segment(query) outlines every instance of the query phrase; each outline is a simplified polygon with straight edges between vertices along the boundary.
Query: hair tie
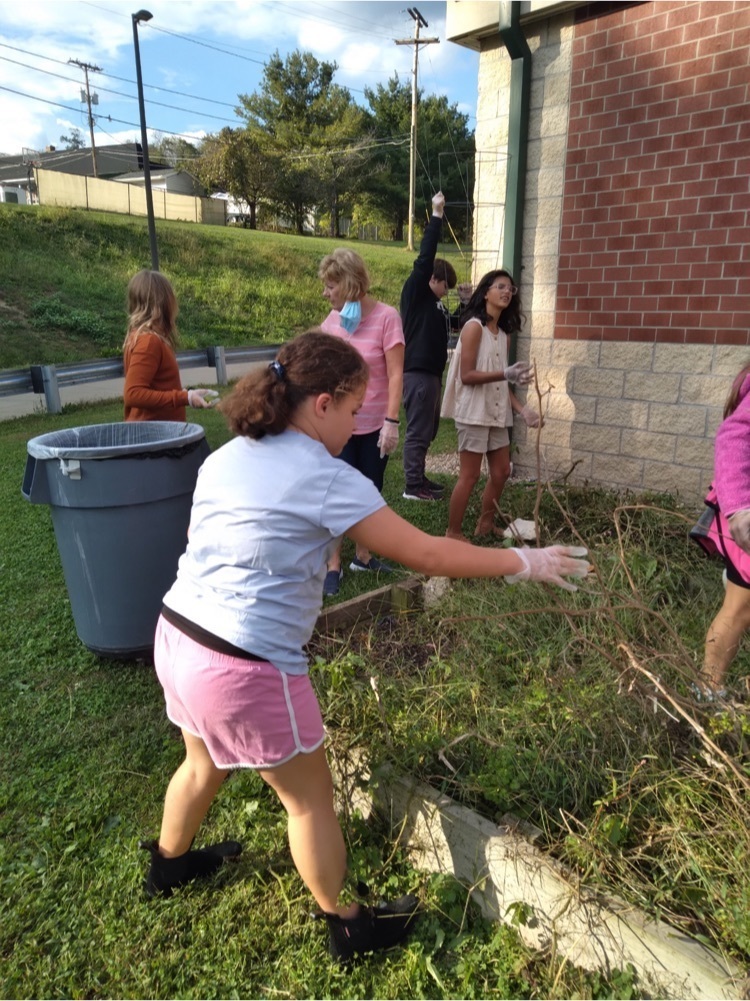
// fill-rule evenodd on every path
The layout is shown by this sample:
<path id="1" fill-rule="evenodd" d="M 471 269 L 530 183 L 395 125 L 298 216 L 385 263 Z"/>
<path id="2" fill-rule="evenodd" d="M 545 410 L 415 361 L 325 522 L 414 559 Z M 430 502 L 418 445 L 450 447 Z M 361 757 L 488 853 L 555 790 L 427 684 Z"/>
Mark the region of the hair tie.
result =
<path id="1" fill-rule="evenodd" d="M 270 363 L 269 368 L 273 373 L 278 381 L 282 383 L 285 379 L 286 373 L 284 366 L 277 360 Z"/>

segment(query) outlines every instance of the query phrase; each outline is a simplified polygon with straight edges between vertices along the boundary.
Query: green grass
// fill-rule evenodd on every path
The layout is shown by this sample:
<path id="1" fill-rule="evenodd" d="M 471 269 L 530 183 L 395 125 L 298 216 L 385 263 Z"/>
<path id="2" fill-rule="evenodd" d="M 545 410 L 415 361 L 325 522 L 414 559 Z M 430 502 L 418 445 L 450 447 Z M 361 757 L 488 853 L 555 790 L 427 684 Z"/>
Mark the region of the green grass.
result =
<path id="1" fill-rule="evenodd" d="M 527 950 L 513 928 L 498 927 L 480 918 L 465 888 L 449 878 L 418 873 L 386 828 L 352 815 L 346 829 L 353 878 L 365 878 L 378 896 L 418 891 L 428 910 L 409 946 L 388 960 L 368 960 L 350 974 L 339 970 L 327 957 L 324 929 L 308 917 L 312 903 L 288 858 L 283 811 L 254 774 L 234 774 L 218 796 L 201 837 L 238 837 L 247 845 L 241 860 L 210 883 L 187 888 L 168 901 L 146 901 L 141 889 L 148 856 L 137 848 L 138 839 L 156 835 L 166 782 L 181 758 L 180 736 L 165 717 L 161 692 L 152 670 L 142 664 L 98 660 L 76 637 L 47 506 L 30 505 L 20 495 L 28 439 L 54 429 L 119 420 L 121 404 L 114 402 L 68 408 L 61 416 L 38 415 L 0 424 L 2 552 L 0 595 L 5 610 L 0 675 L 4 697 L 0 706 L 0 866 L 4 907 L 0 933 L 1 997 L 177 997 L 486 998 L 568 996 L 605 998 L 635 996 L 629 972 L 606 981 Z M 335 746 L 382 745 L 380 722 L 373 729 L 359 653 L 349 665 L 339 647 L 332 657 L 318 655 L 313 674 Z M 447 679 L 429 681 L 420 665 L 409 665 L 415 677 L 436 688 L 428 697 L 437 708 L 427 741 L 434 744 L 442 726 L 447 738 L 454 724 L 439 706 Z M 389 727 L 405 763 L 416 762 L 414 734 L 407 734 L 405 709 L 388 706 Z M 424 627 L 439 647 L 441 630 L 429 621 L 380 665 L 387 671 L 407 656 L 408 644 L 424 643 Z M 402 506 L 436 531 L 444 530 L 445 504 L 408 506 Z M 197 413 L 214 448 L 228 437 L 219 413 Z M 398 460 L 390 463 L 387 491 L 392 498 L 401 490 Z M 348 574 L 342 597 L 367 586 L 360 575 Z M 464 700 L 464 682 L 458 679 L 451 705 Z"/>
<path id="2" fill-rule="evenodd" d="M 77 210 L 2 205 L 0 214 L 0 369 L 119 355 L 125 331 L 125 291 L 131 275 L 150 264 L 146 219 Z M 342 241 L 164 221 L 156 221 L 161 269 L 174 284 L 180 307 L 179 324 L 183 348 L 278 343 L 321 322 L 328 310 L 317 274 L 319 260 Z M 400 244 L 350 242 L 363 255 L 371 274 L 373 296 L 397 306 L 402 285 L 411 269 L 414 256 Z M 448 243 L 440 251 L 446 257 L 459 255 Z M 465 275 L 466 264 L 455 266 Z"/>

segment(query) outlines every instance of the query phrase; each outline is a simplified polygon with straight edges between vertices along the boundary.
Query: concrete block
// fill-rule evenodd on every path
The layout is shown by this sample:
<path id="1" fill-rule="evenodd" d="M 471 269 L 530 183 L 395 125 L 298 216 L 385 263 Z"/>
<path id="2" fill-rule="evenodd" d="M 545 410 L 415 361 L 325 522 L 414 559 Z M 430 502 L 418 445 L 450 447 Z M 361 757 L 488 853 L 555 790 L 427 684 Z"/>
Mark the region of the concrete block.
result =
<path id="1" fill-rule="evenodd" d="M 642 486 L 643 466 L 643 461 L 638 459 L 619 456 L 594 454 L 592 468 L 592 479 L 603 486 L 626 487 L 637 489 Z"/>
<path id="2" fill-rule="evenodd" d="M 629 429 L 622 433 L 622 454 L 643 459 L 651 459 L 659 461 L 669 461 L 674 458 L 677 438 L 671 434 Z"/>
<path id="3" fill-rule="evenodd" d="M 654 353 L 653 372 L 672 372 L 697 374 L 711 372 L 712 354 L 711 348 L 705 345 L 675 344 L 655 344 Z"/>
<path id="4" fill-rule="evenodd" d="M 643 480 L 643 488 L 659 492 L 672 492 L 697 503 L 704 495 L 702 484 L 704 471 L 699 468 L 693 468 L 658 462 L 647 461 L 644 465 Z"/>
<path id="5" fill-rule="evenodd" d="M 618 398 L 632 395 L 624 392 L 625 386 L 625 372 L 612 369 L 597 369 L 580 366 L 572 366 L 573 382 L 573 393 L 577 395 L 601 396 L 612 398 Z"/>
<path id="6" fill-rule="evenodd" d="M 570 441 L 572 448 L 599 453 L 619 455 L 621 451 L 621 438 L 625 436 L 620 428 L 598 426 L 594 424 L 584 425 L 576 422 L 572 426 Z"/>
<path id="7" fill-rule="evenodd" d="M 650 919 L 638 909 L 611 896 L 595 893 L 531 843 L 539 832 L 508 815 L 497 826 L 426 785 L 387 773 L 374 790 L 375 803 L 413 852 L 414 864 L 428 871 L 450 873 L 469 888 L 487 918 L 512 924 L 516 904 L 531 908 L 532 920 L 517 925 L 519 934 L 530 948 L 556 951 L 574 965 L 590 970 L 610 971 L 632 965 L 638 973 L 643 991 L 655 997 L 692 999 L 709 998 L 726 999 L 742 997 L 742 970 L 666 923 Z"/>
<path id="8" fill-rule="evenodd" d="M 597 399 L 590 397 L 572 397 L 563 391 L 550 393 L 547 409 L 547 414 L 551 420 L 578 422 L 593 424 L 597 422 Z"/>
<path id="9" fill-rule="evenodd" d="M 682 466 L 698 467 L 699 469 L 712 471 L 714 462 L 714 443 L 713 438 L 682 436 L 676 439 L 676 446 L 674 458 L 676 463 Z"/>
<path id="10" fill-rule="evenodd" d="M 614 368 L 637 372 L 651 372 L 653 357 L 653 345 L 637 342 L 602 342 L 599 364 L 603 368 Z"/>
<path id="11" fill-rule="evenodd" d="M 644 429 L 648 426 L 649 414 L 649 404 L 624 400 L 615 400 L 599 399 L 596 404 L 596 411 L 595 420 L 598 425 L 613 425 L 628 429 Z"/>
<path id="12" fill-rule="evenodd" d="M 750 356 L 750 349 L 746 346 L 723 345 L 714 347 L 714 351 L 711 372 L 716 375 L 725 375 L 729 382 L 727 389 L 727 395 L 733 379 L 745 366 Z"/>
<path id="13" fill-rule="evenodd" d="M 600 354 L 600 342 L 596 341 L 556 340 L 553 353 L 555 364 L 567 366 L 598 366 Z"/>
<path id="14" fill-rule="evenodd" d="M 724 403 L 731 387 L 731 380 L 718 376 L 705 375 L 701 376 L 682 375 L 680 389 L 678 398 L 681 403 L 701 403 L 723 408 Z"/>
<path id="15" fill-rule="evenodd" d="M 668 374 L 653 374 L 642 372 L 628 372 L 625 381 L 623 396 L 628 399 L 646 400 L 655 402 L 672 403 L 676 402 L 680 396 L 680 376 Z"/>
<path id="16" fill-rule="evenodd" d="M 700 405 L 685 405 L 679 404 L 669 405 L 653 403 L 649 406 L 648 427 L 650 431 L 670 431 L 677 435 L 686 435 L 701 436 L 706 434 L 708 408 Z"/>

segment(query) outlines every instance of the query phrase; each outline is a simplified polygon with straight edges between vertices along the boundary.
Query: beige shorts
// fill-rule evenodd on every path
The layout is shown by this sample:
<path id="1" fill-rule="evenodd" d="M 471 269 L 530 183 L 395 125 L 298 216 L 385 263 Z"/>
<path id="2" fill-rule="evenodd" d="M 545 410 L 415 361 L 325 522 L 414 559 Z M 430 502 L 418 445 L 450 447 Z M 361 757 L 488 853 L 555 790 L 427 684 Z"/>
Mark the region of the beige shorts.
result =
<path id="1" fill-rule="evenodd" d="M 484 454 L 509 446 L 510 442 L 508 427 L 469 425 L 456 421 L 459 451 L 463 451 Z"/>

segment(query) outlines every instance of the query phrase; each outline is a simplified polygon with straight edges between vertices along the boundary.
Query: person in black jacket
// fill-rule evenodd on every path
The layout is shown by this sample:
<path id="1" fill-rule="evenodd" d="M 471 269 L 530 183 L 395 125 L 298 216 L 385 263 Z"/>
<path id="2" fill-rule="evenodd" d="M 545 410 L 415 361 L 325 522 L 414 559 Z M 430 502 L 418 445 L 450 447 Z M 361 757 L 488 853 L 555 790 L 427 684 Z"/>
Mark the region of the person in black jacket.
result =
<path id="1" fill-rule="evenodd" d="M 426 228 L 412 273 L 403 286 L 400 303 L 400 309 L 405 340 L 403 399 L 407 424 L 403 450 L 405 481 L 404 498 L 412 500 L 437 500 L 442 494 L 442 486 L 426 478 L 425 469 L 427 452 L 438 431 L 442 377 L 447 358 L 450 330 L 459 327 L 458 317 L 454 320 L 442 301 L 448 291 L 456 286 L 456 272 L 449 262 L 435 257 L 441 233 L 445 199 L 441 191 L 432 197 L 432 216 Z M 472 290 L 470 285 L 461 285 L 458 294 L 468 300 Z"/>

